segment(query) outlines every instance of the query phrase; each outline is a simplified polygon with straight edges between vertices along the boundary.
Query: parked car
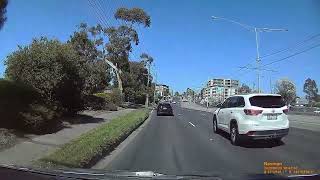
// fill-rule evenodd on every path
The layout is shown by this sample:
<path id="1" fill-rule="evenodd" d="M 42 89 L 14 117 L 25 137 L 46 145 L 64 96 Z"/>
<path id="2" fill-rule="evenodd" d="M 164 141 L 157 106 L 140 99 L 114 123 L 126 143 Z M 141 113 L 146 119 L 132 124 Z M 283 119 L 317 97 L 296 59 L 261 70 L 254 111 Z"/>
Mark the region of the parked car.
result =
<path id="1" fill-rule="evenodd" d="M 288 134 L 289 130 L 289 123 L 287 115 L 288 109 L 283 100 L 281 96 L 276 94 L 251 94 L 249 95 L 238 95 L 230 97 L 225 100 L 223 104 L 218 105 L 218 109 L 214 112 L 213 123 L 213 129 L 216 134 L 221 130 L 222 130 L 230 134 L 230 140 L 232 144 L 237 145 L 246 140 L 251 139 L 255 140 L 262 139 L 271 139 L 277 142 L 280 142 L 282 138 Z"/>
<path id="2" fill-rule="evenodd" d="M 164 115 L 173 115 L 173 110 L 170 104 L 168 103 L 159 103 L 158 107 L 157 108 L 157 116 Z"/>

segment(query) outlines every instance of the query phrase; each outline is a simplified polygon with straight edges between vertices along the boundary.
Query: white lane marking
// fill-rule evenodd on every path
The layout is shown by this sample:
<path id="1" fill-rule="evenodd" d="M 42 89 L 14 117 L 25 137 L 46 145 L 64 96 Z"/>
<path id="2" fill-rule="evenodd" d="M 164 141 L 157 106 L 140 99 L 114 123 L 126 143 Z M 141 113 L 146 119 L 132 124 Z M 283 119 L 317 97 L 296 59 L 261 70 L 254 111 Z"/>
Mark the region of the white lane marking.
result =
<path id="1" fill-rule="evenodd" d="M 194 127 L 196 126 L 192 123 L 190 121 L 189 124 L 193 126 Z"/>
<path id="2" fill-rule="evenodd" d="M 178 116 L 181 116 L 183 114 L 178 114 Z"/>
<path id="3" fill-rule="evenodd" d="M 202 113 L 201 114 L 202 116 L 206 116 L 206 114 Z"/>

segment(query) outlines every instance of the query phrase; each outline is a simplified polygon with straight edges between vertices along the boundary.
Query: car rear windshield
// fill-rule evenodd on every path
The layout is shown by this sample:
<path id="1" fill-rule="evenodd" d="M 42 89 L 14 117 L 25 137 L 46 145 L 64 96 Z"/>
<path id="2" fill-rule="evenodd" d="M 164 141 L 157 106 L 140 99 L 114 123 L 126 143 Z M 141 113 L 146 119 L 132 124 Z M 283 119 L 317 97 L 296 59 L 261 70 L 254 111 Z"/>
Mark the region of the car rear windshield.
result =
<path id="1" fill-rule="evenodd" d="M 250 103 L 253 107 L 254 106 L 265 108 L 279 108 L 285 106 L 285 104 L 281 97 L 282 96 L 254 96 L 250 98 L 249 99 Z"/>
<path id="2" fill-rule="evenodd" d="M 171 105 L 169 104 L 161 104 L 160 106 L 168 108 L 171 108 Z"/>

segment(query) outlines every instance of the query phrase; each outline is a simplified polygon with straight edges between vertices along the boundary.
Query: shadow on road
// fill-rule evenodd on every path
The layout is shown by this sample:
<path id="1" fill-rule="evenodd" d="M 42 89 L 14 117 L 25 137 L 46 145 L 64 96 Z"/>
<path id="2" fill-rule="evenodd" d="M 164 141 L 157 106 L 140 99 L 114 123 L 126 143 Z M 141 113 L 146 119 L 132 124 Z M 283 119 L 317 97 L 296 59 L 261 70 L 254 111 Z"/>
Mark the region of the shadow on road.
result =
<path id="1" fill-rule="evenodd" d="M 238 146 L 246 148 L 271 148 L 284 145 L 285 143 L 282 141 L 278 142 L 271 140 L 247 140 L 243 142 Z M 230 135 L 228 133 L 224 132 L 219 132 L 219 136 L 220 135 L 225 138 L 229 140 L 230 140 Z"/>

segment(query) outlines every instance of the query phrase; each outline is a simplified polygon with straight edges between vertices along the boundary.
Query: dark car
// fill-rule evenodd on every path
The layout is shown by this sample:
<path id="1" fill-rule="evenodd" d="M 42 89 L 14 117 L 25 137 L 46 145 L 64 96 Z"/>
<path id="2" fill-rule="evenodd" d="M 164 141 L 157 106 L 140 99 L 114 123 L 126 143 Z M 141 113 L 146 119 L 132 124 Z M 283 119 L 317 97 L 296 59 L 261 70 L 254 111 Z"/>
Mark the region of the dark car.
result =
<path id="1" fill-rule="evenodd" d="M 171 115 L 171 116 L 173 115 L 173 111 L 171 105 L 168 103 L 160 103 L 157 108 L 157 113 L 158 117 L 160 115 Z"/>

